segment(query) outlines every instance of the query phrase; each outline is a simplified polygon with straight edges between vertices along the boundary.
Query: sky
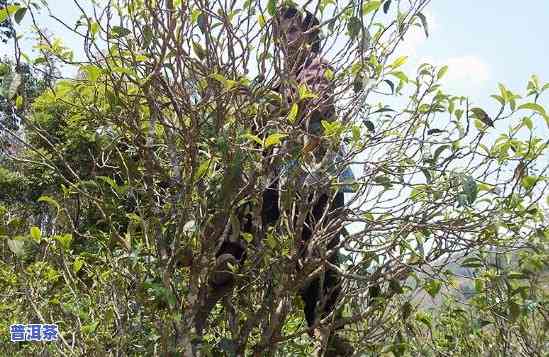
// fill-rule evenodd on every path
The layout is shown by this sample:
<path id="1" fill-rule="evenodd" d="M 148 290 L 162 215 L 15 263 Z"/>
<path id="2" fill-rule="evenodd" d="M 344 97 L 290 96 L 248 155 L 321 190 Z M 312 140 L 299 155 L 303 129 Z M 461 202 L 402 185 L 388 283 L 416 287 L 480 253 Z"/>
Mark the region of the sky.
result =
<path id="1" fill-rule="evenodd" d="M 444 91 L 452 94 L 469 96 L 470 107 L 478 106 L 484 108 L 491 117 L 495 116 L 501 105 L 489 95 L 499 94 L 498 83 L 502 84 L 514 93 L 525 96 L 527 92 L 526 87 L 532 74 L 537 74 L 542 85 L 549 82 L 549 41 L 547 41 L 547 26 L 549 22 L 549 0 L 531 0 L 520 2 L 505 0 L 432 0 L 426 11 L 430 29 L 430 34 L 428 39 L 420 28 L 416 28 L 405 42 L 402 51 L 410 56 L 407 71 L 412 71 L 420 64 L 426 62 L 438 65 L 448 65 L 449 69 L 443 80 Z M 529 115 L 530 111 L 519 111 L 508 120 L 496 122 L 495 128 L 488 131 L 487 139 L 493 140 L 501 134 L 508 133 L 511 122 L 516 125 L 523 116 Z M 549 126 L 540 116 L 533 116 L 534 132 L 545 140 L 549 139 Z M 549 90 L 546 90 L 538 101 L 549 113 Z M 541 164 L 549 167 L 549 152 L 540 159 Z M 518 137 L 524 140 L 528 138 L 528 132 L 524 129 L 519 132 Z M 533 101 L 533 97 L 516 100 L 518 104 Z M 509 111 L 508 105 L 505 114 Z M 543 199 L 542 205 L 546 205 Z"/>
<path id="2" fill-rule="evenodd" d="M 549 0 L 530 0 L 522 2 L 506 0 L 433 0 L 427 8 L 428 19 L 431 26 L 430 36 L 427 40 L 420 29 L 415 30 L 407 44 L 411 57 L 420 63 L 427 62 L 438 64 L 446 64 L 450 67 L 444 84 L 449 91 L 465 94 L 481 106 L 492 107 L 493 100 L 488 95 L 498 93 L 497 85 L 500 82 L 515 93 L 525 93 L 528 80 L 532 74 L 537 74 L 542 82 L 549 82 L 549 41 L 547 41 L 547 25 L 549 21 Z M 549 102 L 549 92 L 542 100 L 546 107 Z"/>

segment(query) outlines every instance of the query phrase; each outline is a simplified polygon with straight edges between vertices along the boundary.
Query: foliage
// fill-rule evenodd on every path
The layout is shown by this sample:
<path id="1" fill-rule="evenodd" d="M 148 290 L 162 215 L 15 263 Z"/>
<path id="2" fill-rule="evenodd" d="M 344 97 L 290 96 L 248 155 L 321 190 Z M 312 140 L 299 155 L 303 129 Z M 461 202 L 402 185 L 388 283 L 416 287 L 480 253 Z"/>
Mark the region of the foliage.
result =
<path id="1" fill-rule="evenodd" d="M 296 87 L 280 64 L 281 51 L 270 35 L 277 2 L 218 3 L 126 0 L 111 4 L 93 3 L 97 11 L 84 10 L 77 24 L 67 27 L 83 37 L 87 63 L 79 63 L 79 77 L 40 86 L 40 80 L 13 82 L 32 68 L 10 64 L 2 74 L 3 100 L 21 118 L 23 132 L 15 136 L 23 143 L 0 167 L 0 352 L 11 355 L 47 354 L 159 355 L 200 350 L 201 355 L 312 355 L 317 348 L 309 337 L 297 290 L 326 266 L 322 259 L 303 262 L 304 269 L 297 271 L 299 222 L 310 207 L 296 197 L 339 185 L 334 174 L 313 186 L 300 183 L 297 174 L 286 179 L 281 220 L 269 232 L 255 226 L 251 237 L 242 235 L 248 246 L 245 264 L 234 268 L 237 278 L 234 290 L 214 307 L 205 330 L 199 331 L 195 323 L 207 304 L 208 280 L 214 268 L 216 247 L 233 226 L 238 236 L 238 213 L 244 202 L 258 203 L 276 164 L 293 159 L 306 168 L 308 158 L 298 150 L 282 150 L 305 142 L 297 117 L 317 96 L 306 87 Z M 320 1 L 317 14 L 323 18 L 326 49 L 333 42 L 347 43 L 331 60 L 337 67 L 326 74 L 334 82 L 339 121 L 323 123 L 324 141 L 331 151 L 345 141 L 351 151 L 336 170 L 351 162 L 358 177 L 346 203 L 349 233 L 341 241 L 343 288 L 337 303 L 340 319 L 332 315 L 318 323 L 340 331 L 364 355 L 542 355 L 547 349 L 547 248 L 549 233 L 543 201 L 547 199 L 547 143 L 542 134 L 549 117 L 538 101 L 549 86 L 533 75 L 523 96 L 501 86 L 493 97 L 501 107 L 496 115 L 470 105 L 468 97 L 445 93 L 441 81 L 448 68 L 422 64 L 415 73 L 404 73 L 405 58 L 392 55 L 410 26 L 428 27 L 423 11 L 428 1 L 412 1 L 406 6 L 387 0 L 343 3 Z M 57 322 L 62 336 L 57 344 L 9 343 L 10 323 Z M 57 62 L 75 64 L 72 51 L 57 38 L 41 34 L 38 59 L 28 61 L 37 66 Z M 327 256 L 328 229 L 317 229 L 311 248 Z M 276 81 L 294 95 L 290 104 L 272 89 Z M 20 17 L 39 11 L 33 2 Z M 254 208 L 250 214 L 259 222 L 260 210 Z M 459 296 L 458 282 L 469 295 Z M 471 269 L 466 277 L 459 277 L 463 268 Z"/>
<path id="2" fill-rule="evenodd" d="M 0 41 L 3 43 L 7 43 L 8 39 L 15 37 L 15 32 L 12 24 L 9 18 L 5 18 L 5 14 L 0 14 Z M 4 0 L 0 0 L 0 9 L 4 9 L 14 5 L 13 1 Z"/>

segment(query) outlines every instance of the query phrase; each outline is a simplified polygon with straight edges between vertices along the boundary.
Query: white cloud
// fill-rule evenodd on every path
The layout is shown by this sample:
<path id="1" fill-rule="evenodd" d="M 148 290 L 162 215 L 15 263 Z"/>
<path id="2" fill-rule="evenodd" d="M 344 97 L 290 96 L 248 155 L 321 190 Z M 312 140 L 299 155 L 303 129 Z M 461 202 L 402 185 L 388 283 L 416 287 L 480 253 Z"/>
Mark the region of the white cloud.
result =
<path id="1" fill-rule="evenodd" d="M 421 63 L 428 63 L 440 68 L 444 65 L 448 65 L 448 71 L 441 81 L 445 92 L 451 93 L 455 95 L 466 95 L 472 98 L 476 98 L 485 97 L 488 86 L 492 85 L 491 78 L 492 67 L 480 57 L 476 55 L 467 54 L 458 56 L 446 58 L 436 58 L 432 56 L 421 57 L 414 65 L 416 69 Z"/>
<path id="2" fill-rule="evenodd" d="M 400 54 L 408 56 L 412 58 L 417 56 L 417 49 L 426 41 L 426 37 L 422 29 L 414 26 L 409 29 L 405 35 L 404 40 L 398 45 L 397 52 Z"/>
<path id="3" fill-rule="evenodd" d="M 460 81 L 465 81 L 470 82 L 473 84 L 479 84 L 488 81 L 490 78 L 490 66 L 479 57 L 472 55 L 464 55 L 466 56 L 453 57 L 441 62 L 446 64 L 449 68 L 445 82 L 450 83 Z"/>
<path id="4" fill-rule="evenodd" d="M 427 63 L 440 68 L 445 65 L 449 66 L 445 76 L 441 80 L 444 90 L 455 95 L 467 95 L 473 98 L 486 97 L 486 92 L 492 84 L 492 69 L 491 65 L 479 56 L 470 54 L 463 55 L 446 58 L 442 57 L 426 56 L 422 56 L 415 62 L 411 63 L 409 68 L 414 72 L 420 64 Z"/>
<path id="5" fill-rule="evenodd" d="M 474 55 L 464 55 L 442 59 L 436 59 L 430 56 L 422 57 L 418 62 L 418 64 L 425 63 L 429 63 L 438 67 L 445 65 L 448 65 L 448 71 L 442 81 L 445 84 L 454 85 L 458 84 L 478 85 L 489 80 L 491 76 L 491 72 L 489 64 L 479 57 Z"/>
<path id="6" fill-rule="evenodd" d="M 439 67 L 447 64 L 449 68 L 446 75 L 443 79 L 443 83 L 449 85 L 459 87 L 467 87 L 471 85 L 478 85 L 489 80 L 491 76 L 490 65 L 477 55 L 463 55 L 447 58 L 435 58 L 439 56 L 423 56 L 419 55 L 421 46 L 428 40 L 422 27 L 412 26 L 407 33 L 403 41 L 399 46 L 398 53 L 409 57 L 410 68 L 414 68 L 423 63 L 429 63 Z M 434 14 L 427 9 L 424 13 L 427 20 L 429 33 L 430 36 L 441 27 Z"/>

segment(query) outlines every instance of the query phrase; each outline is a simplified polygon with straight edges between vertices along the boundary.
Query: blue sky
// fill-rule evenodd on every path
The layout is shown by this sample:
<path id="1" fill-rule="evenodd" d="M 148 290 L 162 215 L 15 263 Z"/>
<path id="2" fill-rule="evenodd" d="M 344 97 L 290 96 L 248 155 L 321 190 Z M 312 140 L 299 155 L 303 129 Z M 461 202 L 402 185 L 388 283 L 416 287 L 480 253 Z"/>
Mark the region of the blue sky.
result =
<path id="1" fill-rule="evenodd" d="M 446 83 L 450 90 L 462 92 L 468 95 L 478 104 L 490 106 L 493 101 L 488 96 L 497 92 L 497 83 L 501 82 L 514 92 L 525 93 L 527 82 L 531 74 L 537 74 L 542 82 L 549 81 L 549 42 L 547 38 L 549 19 L 549 0 L 532 0 L 521 2 L 506 0 L 501 1 L 495 0 L 432 0 L 427 12 L 432 24 L 430 37 L 422 41 L 416 40 L 415 57 L 422 58 L 450 66 Z M 543 102 L 547 105 L 549 93 L 545 94 Z"/>

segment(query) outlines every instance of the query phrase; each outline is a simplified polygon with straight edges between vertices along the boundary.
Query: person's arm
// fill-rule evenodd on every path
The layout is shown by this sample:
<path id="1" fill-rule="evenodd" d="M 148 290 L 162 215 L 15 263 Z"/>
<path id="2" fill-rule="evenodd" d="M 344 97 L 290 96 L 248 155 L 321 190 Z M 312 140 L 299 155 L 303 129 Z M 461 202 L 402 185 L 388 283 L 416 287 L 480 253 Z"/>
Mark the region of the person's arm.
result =
<path id="1" fill-rule="evenodd" d="M 315 57 L 311 63 L 302 70 L 297 79 L 300 84 L 306 84 L 310 91 L 317 95 L 317 98 L 306 100 L 303 106 L 303 119 L 302 124 L 305 130 L 308 134 L 304 148 L 304 152 L 309 152 L 315 149 L 320 143 L 323 130 L 321 123 L 322 119 L 328 122 L 336 120 L 335 106 L 333 102 L 334 86 L 333 82 L 328 74 L 330 71 L 333 76 L 334 70 L 330 65 L 320 57 Z"/>

